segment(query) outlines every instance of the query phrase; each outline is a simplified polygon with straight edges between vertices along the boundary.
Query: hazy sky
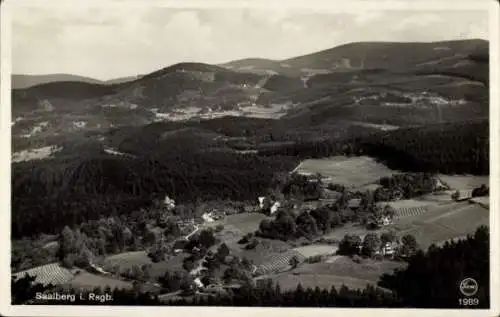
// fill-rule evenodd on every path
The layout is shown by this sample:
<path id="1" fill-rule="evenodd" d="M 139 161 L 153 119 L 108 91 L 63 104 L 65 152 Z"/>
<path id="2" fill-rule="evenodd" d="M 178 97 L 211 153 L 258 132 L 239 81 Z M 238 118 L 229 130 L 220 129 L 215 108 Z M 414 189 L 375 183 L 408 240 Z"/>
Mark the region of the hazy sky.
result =
<path id="1" fill-rule="evenodd" d="M 15 9 L 12 15 L 12 67 L 15 74 L 31 74 L 69 73 L 103 79 L 147 73 L 181 61 L 193 61 L 209 63 L 219 63 L 241 58 L 254 57 L 282 59 L 333 47 L 344 43 L 360 41 L 431 41 L 488 37 L 488 17 L 486 11 L 421 11 L 417 12 L 385 11 L 359 11 L 355 13 L 319 13 L 293 9 L 217 9 L 187 10 L 160 8 L 101 8 L 97 9 L 73 8 L 29 8 Z"/>

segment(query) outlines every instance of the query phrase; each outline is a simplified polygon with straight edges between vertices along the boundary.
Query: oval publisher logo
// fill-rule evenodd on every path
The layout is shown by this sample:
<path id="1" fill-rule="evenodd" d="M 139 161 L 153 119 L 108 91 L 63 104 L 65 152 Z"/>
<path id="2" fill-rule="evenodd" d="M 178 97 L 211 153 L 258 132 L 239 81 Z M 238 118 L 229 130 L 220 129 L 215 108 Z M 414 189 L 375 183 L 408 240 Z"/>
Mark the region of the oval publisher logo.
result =
<path id="1" fill-rule="evenodd" d="M 466 278 L 460 282 L 460 291 L 463 295 L 468 296 L 472 296 L 476 294 L 478 290 L 478 284 L 475 279 L 470 278 Z"/>

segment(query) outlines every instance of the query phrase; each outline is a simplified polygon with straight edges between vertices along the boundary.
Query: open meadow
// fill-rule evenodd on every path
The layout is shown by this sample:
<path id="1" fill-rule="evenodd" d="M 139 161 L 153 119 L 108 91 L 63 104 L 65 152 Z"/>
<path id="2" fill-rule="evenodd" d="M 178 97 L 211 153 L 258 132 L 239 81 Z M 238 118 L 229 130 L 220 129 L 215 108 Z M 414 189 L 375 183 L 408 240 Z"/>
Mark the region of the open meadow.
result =
<path id="1" fill-rule="evenodd" d="M 421 248 L 425 249 L 434 243 L 438 243 L 455 238 L 465 236 L 468 234 L 473 234 L 479 225 L 489 225 L 489 210 L 478 204 L 466 202 L 461 203 L 453 203 L 439 206 L 430 210 L 427 212 L 416 216 L 403 219 L 399 219 L 394 223 L 400 230 L 399 235 L 410 234 L 414 235 Z"/>
<path id="2" fill-rule="evenodd" d="M 79 289 L 92 290 L 97 287 L 104 289 L 108 287 L 112 289 L 132 289 L 132 283 L 114 278 L 90 273 L 88 272 L 82 271 L 78 274 L 76 274 L 74 278 L 64 285 L 70 286 L 75 289 Z"/>
<path id="3" fill-rule="evenodd" d="M 293 250 L 300 253 L 300 254 L 306 258 L 312 257 L 315 256 L 320 256 L 331 255 L 335 254 L 338 248 L 336 246 L 324 244 L 313 244 L 315 245 L 310 245 L 294 248 Z"/>
<path id="4" fill-rule="evenodd" d="M 489 186 L 489 176 L 485 176 L 463 175 L 449 175 L 439 174 L 439 179 L 453 189 L 473 189 L 478 187 L 484 184 L 484 185 Z"/>
<path id="5" fill-rule="evenodd" d="M 149 276 L 154 277 L 162 276 L 167 271 L 183 270 L 182 266 L 184 258 L 188 256 L 186 254 L 170 255 L 165 259 L 167 260 L 155 263 L 148 257 L 146 251 L 135 251 L 131 252 L 126 252 L 110 256 L 105 259 L 103 266 L 104 270 L 109 270 L 110 267 L 118 266 L 119 270 L 122 272 L 127 269 L 131 269 L 135 266 L 141 267 L 143 265 L 148 265 L 149 267 L 148 272 Z"/>
<path id="6" fill-rule="evenodd" d="M 333 183 L 340 184 L 347 186 L 357 187 L 373 183 L 382 177 L 387 176 L 397 173 L 397 171 L 392 170 L 382 164 L 377 162 L 372 158 L 365 156 L 355 157 L 335 156 L 333 157 L 318 159 L 308 159 L 301 162 L 294 171 L 300 174 L 309 175 L 320 173 L 323 177 L 332 179 Z"/>
<path id="7" fill-rule="evenodd" d="M 153 263 L 147 255 L 147 251 L 134 251 L 130 252 L 126 252 L 113 255 L 106 257 L 103 265 L 104 269 L 109 267 L 118 266 L 121 270 L 130 269 L 136 266 L 140 266 L 149 264 Z"/>
<path id="8" fill-rule="evenodd" d="M 224 218 L 223 223 L 225 225 L 231 226 L 235 228 L 240 231 L 243 235 L 251 232 L 255 232 L 259 227 L 260 222 L 265 219 L 273 219 L 261 213 L 242 213 L 238 214 L 230 215 Z"/>
<path id="9" fill-rule="evenodd" d="M 350 257 L 340 256 L 330 263 L 306 263 L 291 271 L 267 276 L 280 285 L 282 289 L 295 289 L 299 283 L 305 288 L 310 287 L 314 288 L 317 287 L 329 289 L 334 286 L 338 289 L 344 284 L 352 289 L 365 288 L 367 284 L 376 285 L 380 276 L 385 273 L 391 273 L 396 269 L 405 267 L 405 263 L 385 260 L 383 261 L 376 261 L 368 259 L 364 259 L 361 263 L 356 263 Z"/>

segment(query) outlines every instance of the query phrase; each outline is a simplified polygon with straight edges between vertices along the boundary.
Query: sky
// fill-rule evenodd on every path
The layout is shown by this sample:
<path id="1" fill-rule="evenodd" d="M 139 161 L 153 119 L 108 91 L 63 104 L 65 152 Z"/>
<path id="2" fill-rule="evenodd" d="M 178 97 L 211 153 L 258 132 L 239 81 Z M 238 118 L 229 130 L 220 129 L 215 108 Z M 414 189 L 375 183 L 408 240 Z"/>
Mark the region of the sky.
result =
<path id="1" fill-rule="evenodd" d="M 58 8 L 36 7 L 16 7 L 12 13 L 12 71 L 16 74 L 43 74 L 66 73 L 91 77 L 102 80 L 148 73 L 179 62 L 221 63 L 243 58 L 255 57 L 275 59 L 284 59 L 334 47 L 346 43 L 364 41 L 419 41 L 423 42 L 471 38 L 488 39 L 488 17 L 486 11 L 392 11 L 320 12 L 295 8 L 267 9 L 259 8 L 177 9 L 146 6 L 130 8 L 125 6 L 119 9 L 106 7 L 85 8 L 81 7 L 62 7 Z"/>

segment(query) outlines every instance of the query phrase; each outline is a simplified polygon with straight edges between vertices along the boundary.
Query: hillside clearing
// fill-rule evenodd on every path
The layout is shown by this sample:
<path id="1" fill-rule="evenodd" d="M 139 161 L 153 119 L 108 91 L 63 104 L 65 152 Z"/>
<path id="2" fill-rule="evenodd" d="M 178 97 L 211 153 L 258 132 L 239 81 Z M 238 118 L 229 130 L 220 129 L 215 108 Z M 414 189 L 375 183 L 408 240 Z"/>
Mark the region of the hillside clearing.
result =
<path id="1" fill-rule="evenodd" d="M 336 156 L 322 159 L 308 159 L 301 162 L 294 171 L 300 174 L 307 175 L 321 174 L 324 178 L 331 178 L 333 183 L 340 184 L 347 186 L 357 187 L 376 182 L 382 177 L 387 176 L 397 173 L 384 165 L 375 161 L 374 159 L 366 156 L 354 157 Z"/>
<path id="2" fill-rule="evenodd" d="M 113 255 L 106 257 L 103 267 L 106 268 L 106 267 L 119 266 L 121 270 L 132 268 L 132 267 L 145 265 L 153 263 L 147 255 L 146 251 L 134 251 L 132 252 L 126 252 Z"/>
<path id="3" fill-rule="evenodd" d="M 301 254 L 306 258 L 315 256 L 326 255 L 330 255 L 335 254 L 338 248 L 336 246 L 328 245 L 323 245 L 319 244 L 317 245 L 311 245 L 294 248 L 293 250 L 300 253 Z"/>
<path id="4" fill-rule="evenodd" d="M 67 285 L 74 288 L 79 289 L 93 290 L 94 288 L 99 287 L 103 289 L 107 287 L 114 289 L 132 289 L 132 283 L 112 278 L 94 274 L 82 271 L 82 272 L 76 275 Z"/>
<path id="5" fill-rule="evenodd" d="M 463 175 L 449 175 L 439 174 L 439 178 L 451 188 L 454 189 L 473 189 L 478 187 L 484 184 L 484 185 L 489 186 L 489 176 L 485 176 Z"/>
<path id="6" fill-rule="evenodd" d="M 404 268 L 406 264 L 403 262 L 397 262 L 385 260 L 383 261 L 377 261 L 366 259 L 359 263 L 354 262 L 350 257 L 340 256 L 330 263 L 322 263 L 304 264 L 289 272 L 282 273 L 271 276 L 267 276 L 277 283 L 284 289 L 295 289 L 299 283 L 305 288 L 309 287 L 313 288 L 317 287 L 329 289 L 334 286 L 338 289 L 344 284 L 350 288 L 357 289 L 365 288 L 369 284 L 376 285 L 381 275 L 385 273 L 390 273 L 399 268 Z"/>
<path id="7" fill-rule="evenodd" d="M 433 243 L 437 243 L 471 234 L 481 225 L 489 226 L 489 210 L 480 205 L 466 202 L 467 203 L 455 203 L 439 207 L 426 213 L 408 220 L 406 230 L 402 231 L 401 234 L 410 234 L 414 235 L 421 248 L 426 249 Z"/>
<path id="8" fill-rule="evenodd" d="M 333 285 L 338 291 L 344 284 L 351 289 L 364 289 L 368 285 L 375 285 L 375 283 L 371 281 L 349 277 L 321 274 L 312 274 L 290 275 L 291 274 L 287 273 L 272 277 L 273 282 L 280 285 L 281 290 L 295 290 L 300 283 L 305 288 L 313 288 L 318 287 L 321 289 L 330 289 Z"/>

